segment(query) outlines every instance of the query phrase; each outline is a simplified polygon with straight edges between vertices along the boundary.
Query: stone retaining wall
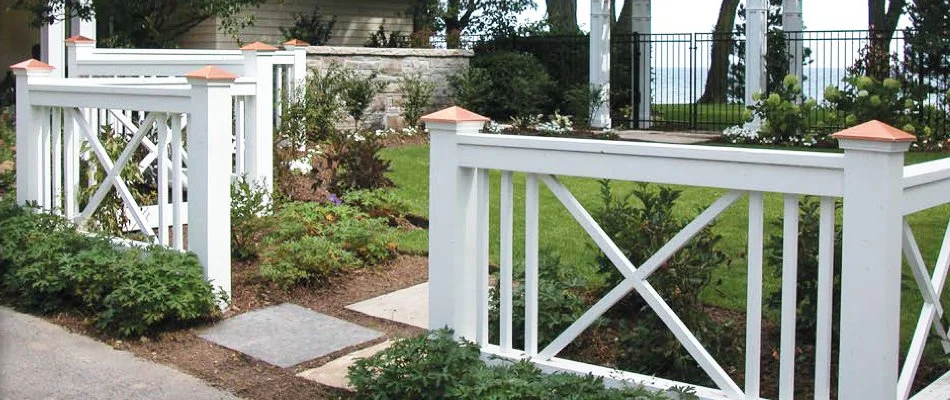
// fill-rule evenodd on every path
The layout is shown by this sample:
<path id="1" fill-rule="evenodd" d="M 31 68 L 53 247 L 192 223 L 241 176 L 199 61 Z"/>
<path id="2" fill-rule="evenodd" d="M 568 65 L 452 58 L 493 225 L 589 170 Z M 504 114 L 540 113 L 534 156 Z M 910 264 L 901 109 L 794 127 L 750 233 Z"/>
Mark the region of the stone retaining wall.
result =
<path id="1" fill-rule="evenodd" d="M 320 70 L 335 62 L 347 69 L 366 75 L 377 72 L 377 79 L 387 84 L 367 113 L 364 126 L 376 128 L 381 126 L 398 128 L 402 126 L 399 116 L 402 95 L 399 91 L 398 84 L 399 79 L 408 74 L 420 74 L 423 78 L 436 84 L 431 112 L 449 105 L 448 88 L 448 77 L 466 68 L 473 53 L 467 50 L 376 48 L 313 46 L 308 48 L 308 69 L 313 70 Z M 352 127 L 352 120 L 347 126 Z"/>

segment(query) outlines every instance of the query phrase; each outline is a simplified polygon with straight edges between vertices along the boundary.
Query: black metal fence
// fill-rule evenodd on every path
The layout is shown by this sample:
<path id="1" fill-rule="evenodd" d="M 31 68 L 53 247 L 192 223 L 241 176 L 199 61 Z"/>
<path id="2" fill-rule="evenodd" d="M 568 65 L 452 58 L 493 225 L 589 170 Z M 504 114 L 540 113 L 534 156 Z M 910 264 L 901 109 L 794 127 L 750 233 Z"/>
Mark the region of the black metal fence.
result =
<path id="1" fill-rule="evenodd" d="M 739 34 L 683 33 L 684 34 L 614 35 L 611 42 L 611 111 L 615 126 L 664 130 L 694 130 L 717 131 L 745 122 L 745 38 Z M 771 32 L 767 43 L 772 48 L 765 57 L 767 70 L 766 91 L 771 91 L 789 72 L 790 47 L 797 46 L 803 50 L 803 62 L 799 75 L 804 97 L 824 103 L 824 93 L 827 86 L 843 87 L 846 76 L 855 73 L 869 73 L 869 60 L 886 58 L 885 71 L 874 74 L 896 77 L 913 87 L 913 96 L 918 102 L 917 116 L 925 124 L 945 133 L 950 131 L 946 95 L 950 74 L 943 72 L 920 74 L 920 51 L 914 51 L 909 40 L 915 34 L 911 31 L 898 31 L 889 36 L 873 31 L 836 31 Z M 494 37 L 466 36 L 456 39 L 452 46 L 473 49 L 477 55 L 500 51 L 514 51 L 532 54 L 542 62 L 559 87 L 568 88 L 586 84 L 589 71 L 589 36 L 570 36 Z M 845 122 L 839 111 L 829 107 L 820 107 L 807 116 L 806 125 L 827 130 L 840 129 Z M 650 114 L 640 115 L 639 93 L 644 89 L 634 76 L 643 68 L 650 68 Z M 640 51 L 650 51 L 649 66 L 640 65 Z M 444 38 L 434 38 L 434 47 L 447 47 Z M 714 51 L 720 52 L 720 57 L 714 57 Z M 878 49 L 883 47 L 887 54 Z"/>

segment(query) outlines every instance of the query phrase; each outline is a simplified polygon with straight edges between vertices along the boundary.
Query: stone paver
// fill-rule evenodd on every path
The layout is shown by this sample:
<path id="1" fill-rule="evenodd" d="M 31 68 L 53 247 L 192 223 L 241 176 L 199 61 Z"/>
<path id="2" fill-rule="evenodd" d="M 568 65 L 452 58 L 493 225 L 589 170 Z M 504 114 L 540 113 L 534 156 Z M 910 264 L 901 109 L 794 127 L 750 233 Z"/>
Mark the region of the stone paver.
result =
<path id="1" fill-rule="evenodd" d="M 38 318 L 0 307 L 0 400 L 62 399 L 104 400 L 119 399 L 165 399 L 170 400 L 189 399 L 204 400 L 237 398 L 226 392 L 216 389 L 197 379 L 166 366 L 142 360 L 127 352 L 116 350 L 107 345 L 87 337 L 69 332 L 62 328 Z"/>
<path id="2" fill-rule="evenodd" d="M 641 131 L 617 131 L 616 134 L 623 140 L 628 140 L 649 142 L 679 144 L 696 144 L 709 142 L 721 136 L 716 134 L 693 133 L 677 132 Z"/>
<path id="3" fill-rule="evenodd" d="M 378 318 L 389 320 L 421 328 L 428 329 L 428 282 L 350 305 L 345 308 Z"/>
<path id="4" fill-rule="evenodd" d="M 240 352 L 273 365 L 285 368 L 310 360 L 325 356 L 349 347 L 361 344 L 381 338 L 382 333 L 369 329 L 292 304 L 282 304 L 239 315 L 221 322 L 199 334 L 200 337 L 220 345 Z"/>
<path id="5" fill-rule="evenodd" d="M 347 378 L 348 369 L 352 365 L 359 359 L 370 357 L 388 348 L 392 343 L 390 340 L 358 351 L 357 351 L 344 356 L 329 362 L 322 366 L 301 372 L 296 376 L 313 381 L 326 386 L 339 389 L 350 390 L 352 389 Z"/>

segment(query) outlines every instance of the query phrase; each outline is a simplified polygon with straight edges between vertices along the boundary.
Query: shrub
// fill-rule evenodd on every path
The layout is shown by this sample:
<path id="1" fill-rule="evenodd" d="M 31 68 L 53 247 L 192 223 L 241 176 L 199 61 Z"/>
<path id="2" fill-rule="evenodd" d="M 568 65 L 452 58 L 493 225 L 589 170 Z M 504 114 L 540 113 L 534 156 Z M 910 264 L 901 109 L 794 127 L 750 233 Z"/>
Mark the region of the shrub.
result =
<path id="1" fill-rule="evenodd" d="M 384 218 L 388 220 L 392 223 L 397 219 L 404 217 L 409 211 L 409 205 L 391 190 L 372 190 L 362 189 L 351 191 L 346 193 L 343 199 L 344 203 L 357 207 L 374 218 Z"/>
<path id="2" fill-rule="evenodd" d="M 699 233 L 690 242 L 663 264 L 650 278 L 650 282 L 668 304 L 715 356 L 727 365 L 738 358 L 738 336 L 733 334 L 731 324 L 713 321 L 699 297 L 712 283 L 712 273 L 715 269 L 728 266 L 729 258 L 717 248 L 721 236 L 712 232 L 711 225 Z M 675 211 L 681 192 L 668 187 L 654 187 L 642 184 L 624 196 L 615 196 L 609 181 L 601 181 L 601 194 L 602 208 L 594 213 L 595 219 L 634 265 L 641 265 L 692 220 L 679 216 Z M 610 312 L 610 317 L 628 325 L 622 329 L 620 352 L 617 361 L 618 367 L 633 371 L 651 373 L 671 379 L 707 381 L 708 377 L 691 358 L 665 325 L 639 295 L 631 294 L 619 302 Z M 599 264 L 608 281 L 607 287 L 615 287 L 623 278 L 606 256 L 598 256 Z"/>
<path id="3" fill-rule="evenodd" d="M 385 220 L 370 217 L 359 209 L 346 205 L 307 203 L 288 203 L 281 206 L 274 215 L 271 230 L 266 233 L 260 252 L 260 270 L 262 278 L 286 287 L 301 283 L 324 283 L 331 277 L 348 269 L 374 265 L 395 256 L 396 247 L 393 237 L 393 230 Z"/>
<path id="4" fill-rule="evenodd" d="M 488 366 L 479 359 L 480 351 L 476 345 L 467 341 L 456 342 L 449 330 L 440 330 L 428 334 L 396 341 L 391 347 L 371 357 L 358 360 L 349 369 L 348 377 L 355 388 L 357 399 L 512 399 L 526 400 L 559 399 L 628 400 L 669 399 L 665 394 L 651 392 L 640 387 L 616 389 L 605 387 L 602 379 L 591 376 L 581 376 L 563 373 L 545 374 L 529 362 L 523 361 L 507 365 Z M 679 390 L 681 399 L 691 399 L 696 397 L 688 390 Z"/>
<path id="5" fill-rule="evenodd" d="M 424 114 L 427 108 L 431 107 L 431 100 L 436 83 L 425 80 L 419 75 L 406 75 L 399 81 L 399 89 L 403 95 L 403 99 L 401 105 L 403 109 L 403 116 L 408 126 L 416 128 L 419 124 L 419 120 Z"/>
<path id="6" fill-rule="evenodd" d="M 449 88 L 453 102 L 459 106 L 480 114 L 486 114 L 489 112 L 487 100 L 490 92 L 491 76 L 487 70 L 480 68 L 470 67 L 448 77 Z"/>
<path id="7" fill-rule="evenodd" d="M 498 52 L 474 58 L 471 63 L 471 67 L 486 70 L 490 79 L 485 100 L 485 113 L 494 120 L 507 120 L 514 116 L 532 115 L 549 113 L 551 109 L 551 92 L 554 88 L 554 83 L 544 66 L 533 55 L 511 52 Z"/>
<path id="8" fill-rule="evenodd" d="M 91 236 L 78 232 L 73 225 L 61 217 L 20 208 L 10 201 L 0 201 L 0 272 L 3 294 L 16 305 L 41 312 L 74 311 L 90 317 L 95 328 L 102 333 L 128 337 L 155 333 L 165 328 L 190 323 L 218 314 L 217 301 L 226 301 L 202 276 L 202 268 L 196 256 L 158 247 L 140 248 L 118 248 L 105 238 Z"/>
<path id="9" fill-rule="evenodd" d="M 348 132 L 335 132 L 322 145 L 325 170 L 324 174 L 327 181 L 323 182 L 323 186 L 334 193 L 342 193 L 353 190 L 381 188 L 391 186 L 393 182 L 386 177 L 391 165 L 390 161 L 383 159 L 379 153 L 383 147 L 379 135 L 374 133 Z"/>
<path id="10" fill-rule="evenodd" d="M 238 259 L 248 259 L 256 257 L 259 234 L 266 224 L 265 216 L 269 215 L 272 210 L 272 200 L 267 189 L 260 183 L 247 181 L 246 176 L 243 176 L 231 185 L 231 244 L 232 256 Z"/>
<path id="11" fill-rule="evenodd" d="M 387 35 L 385 27 L 381 24 L 376 32 L 370 34 L 368 39 L 364 46 L 365 47 L 378 48 L 408 48 L 412 47 L 412 41 L 410 36 L 404 35 L 399 31 L 392 31 Z"/>
<path id="12" fill-rule="evenodd" d="M 12 114 L 0 109 L 0 197 L 4 196 L 5 193 L 12 192 L 15 186 L 15 155 L 13 150 L 15 145 L 15 131 L 12 125 L 13 119 Z"/>
<path id="13" fill-rule="evenodd" d="M 861 75 L 851 75 L 843 79 L 845 84 L 843 90 L 833 86 L 828 86 L 825 90 L 824 96 L 832 108 L 840 113 L 830 113 L 829 118 L 833 121 L 848 127 L 873 120 L 879 120 L 890 125 L 903 129 L 911 133 L 916 132 L 918 124 L 910 117 L 916 107 L 916 103 L 902 92 L 903 85 L 898 79 L 888 78 L 882 81 L 869 76 Z"/>
<path id="14" fill-rule="evenodd" d="M 802 87 L 797 76 L 793 75 L 787 75 L 779 86 L 766 96 L 755 94 L 756 104 L 748 107 L 752 115 L 761 119 L 762 123 L 760 134 L 774 143 L 785 143 L 794 141 L 798 138 L 803 136 L 807 128 L 805 124 L 811 111 L 815 108 L 816 103 L 813 99 L 809 99 L 799 104 L 802 99 Z"/>
<path id="15" fill-rule="evenodd" d="M 564 103 L 561 109 L 569 115 L 573 115 L 576 120 L 589 124 L 590 116 L 606 102 L 603 93 L 604 89 L 602 85 L 578 85 L 566 91 L 564 95 Z"/>
<path id="16" fill-rule="evenodd" d="M 319 7 L 315 7 L 310 15 L 298 14 L 294 15 L 294 24 L 290 27 L 280 27 L 280 31 L 285 40 L 298 39 L 315 46 L 325 45 L 332 36 L 332 31 L 337 21 L 335 16 L 326 20 Z"/>
<path id="17" fill-rule="evenodd" d="M 365 112 L 377 95 L 381 92 L 385 85 L 384 83 L 377 81 L 377 75 L 375 72 L 363 78 L 354 74 L 350 74 L 344 83 L 344 95 L 345 105 L 347 112 L 354 120 L 356 129 L 360 129 L 360 123 Z"/>

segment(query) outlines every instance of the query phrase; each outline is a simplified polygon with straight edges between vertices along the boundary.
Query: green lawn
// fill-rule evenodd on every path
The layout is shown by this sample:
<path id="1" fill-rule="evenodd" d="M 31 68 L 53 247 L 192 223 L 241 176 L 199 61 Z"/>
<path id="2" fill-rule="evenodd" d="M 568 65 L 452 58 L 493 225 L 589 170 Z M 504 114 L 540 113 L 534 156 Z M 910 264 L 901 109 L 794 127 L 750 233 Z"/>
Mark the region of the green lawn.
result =
<path id="1" fill-rule="evenodd" d="M 732 257 L 732 265 L 721 269 L 716 273 L 722 284 L 703 294 L 708 303 L 737 310 L 745 309 L 746 277 L 745 259 L 747 228 L 748 202 L 742 199 L 719 218 L 714 229 L 723 236 L 722 249 Z M 599 251 L 579 226 L 547 189 L 542 189 L 540 201 L 540 246 L 559 252 L 565 262 L 571 262 L 579 268 L 589 268 Z M 424 216 L 428 214 L 428 146 L 413 146 L 383 150 L 383 156 L 392 161 L 391 179 L 397 184 L 395 191 L 410 204 L 413 213 Z M 950 204 L 911 215 L 911 222 L 925 258 L 932 267 L 950 214 Z M 684 215 L 694 216 L 722 194 L 723 190 L 694 187 L 679 187 L 684 192 L 676 209 Z M 905 339 L 912 332 L 921 304 L 921 299 L 910 271 L 905 269 L 902 324 Z M 594 210 L 600 206 L 599 185 L 597 180 L 565 177 L 561 180 L 587 209 Z M 523 259 L 524 223 L 524 174 L 515 174 L 515 257 Z M 497 263 L 498 251 L 498 196 L 499 174 L 495 170 L 491 175 L 491 208 L 492 260 Z M 769 223 L 780 218 L 782 203 L 781 194 L 766 194 L 766 237 L 776 229 Z M 401 240 L 402 248 L 424 253 L 427 245 L 426 231 L 417 231 Z M 908 153 L 908 165 L 945 157 L 950 154 L 924 153 Z M 778 278 L 766 272 L 766 291 L 774 291 L 779 287 Z M 616 192 L 625 193 L 636 184 L 627 182 L 615 182 Z M 945 307 L 950 306 L 950 293 L 943 296 Z"/>

